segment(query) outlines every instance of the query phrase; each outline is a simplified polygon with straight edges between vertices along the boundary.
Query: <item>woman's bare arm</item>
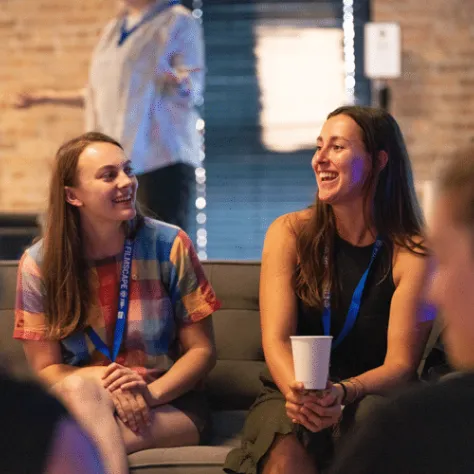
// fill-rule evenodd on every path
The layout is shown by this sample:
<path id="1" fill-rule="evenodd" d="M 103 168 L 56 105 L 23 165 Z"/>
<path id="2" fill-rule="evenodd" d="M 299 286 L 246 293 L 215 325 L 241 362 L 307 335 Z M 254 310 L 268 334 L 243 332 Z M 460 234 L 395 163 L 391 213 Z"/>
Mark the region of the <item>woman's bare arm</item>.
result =
<path id="1" fill-rule="evenodd" d="M 150 392 L 153 399 L 151 405 L 160 405 L 168 403 L 192 389 L 214 367 L 216 360 L 216 355 L 212 325 L 212 321 L 210 317 L 206 317 L 205 319 L 180 328 L 178 337 L 183 350 L 183 354 L 165 374 L 148 386 Z"/>
<path id="2" fill-rule="evenodd" d="M 262 256 L 262 263 L 260 281 L 260 310 L 262 333 L 262 341 L 266 362 L 275 382 L 283 394 L 287 394 L 294 379 L 294 372 L 290 336 L 296 334 L 297 324 L 297 301 L 294 291 L 292 281 L 297 262 L 296 243 L 296 238 L 290 222 L 295 215 L 285 215 L 274 221 L 269 228 L 266 234 Z"/>
<path id="3" fill-rule="evenodd" d="M 107 368 L 103 366 L 77 367 L 62 363 L 62 359 L 60 349 L 60 344 L 55 341 L 32 341 L 28 340 L 23 342 L 23 346 L 28 363 L 35 373 L 49 385 L 53 385 L 59 382 L 67 376 L 76 373 L 95 378 L 101 381 L 101 378 Z"/>
<path id="4" fill-rule="evenodd" d="M 44 89 L 31 92 L 24 92 L 17 95 L 13 98 L 13 106 L 17 108 L 29 108 L 33 106 L 44 104 L 51 104 L 78 107 L 83 107 L 85 102 L 85 89 L 64 90 Z"/>

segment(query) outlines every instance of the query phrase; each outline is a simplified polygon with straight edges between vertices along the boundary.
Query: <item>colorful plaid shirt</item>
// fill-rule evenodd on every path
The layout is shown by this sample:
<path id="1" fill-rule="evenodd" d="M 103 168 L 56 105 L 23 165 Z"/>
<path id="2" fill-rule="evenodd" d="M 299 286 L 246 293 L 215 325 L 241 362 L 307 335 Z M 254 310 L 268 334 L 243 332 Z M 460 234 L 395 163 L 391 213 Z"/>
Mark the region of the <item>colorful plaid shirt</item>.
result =
<path id="1" fill-rule="evenodd" d="M 137 232 L 132 259 L 127 326 L 116 362 L 136 370 L 148 381 L 152 381 L 169 369 L 178 356 L 178 329 L 207 317 L 220 307 L 214 292 L 207 280 L 189 237 L 180 228 L 147 218 L 143 227 Z M 47 318 L 44 312 L 44 287 L 41 275 L 42 239 L 26 251 L 19 264 L 16 300 L 14 338 L 26 340 L 47 340 Z M 117 314 L 122 254 L 91 263 L 91 284 L 94 291 L 93 302 L 87 322 L 108 346 L 112 347 Z M 80 331 L 60 340 L 63 363 L 76 366 L 109 364 L 110 360 L 97 350 L 84 331 Z"/>

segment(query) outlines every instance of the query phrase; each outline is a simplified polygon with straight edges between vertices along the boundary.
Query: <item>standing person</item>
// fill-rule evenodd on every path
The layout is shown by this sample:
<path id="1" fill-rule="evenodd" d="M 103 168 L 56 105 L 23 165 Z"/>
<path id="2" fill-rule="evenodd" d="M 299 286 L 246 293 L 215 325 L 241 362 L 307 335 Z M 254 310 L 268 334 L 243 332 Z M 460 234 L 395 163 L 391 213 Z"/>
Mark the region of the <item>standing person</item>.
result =
<path id="1" fill-rule="evenodd" d="M 436 262 L 436 267 L 431 284 L 430 297 L 439 308 L 444 324 L 443 339 L 450 364 L 458 371 L 435 384 L 427 384 L 399 395 L 374 412 L 367 424 L 354 439 L 350 440 L 333 467 L 331 474 L 370 474 L 374 473 L 393 474 L 443 474 L 447 473 L 468 474 L 474 472 L 474 452 L 472 448 L 472 434 L 474 387 L 474 167 L 474 153 L 472 149 L 457 153 L 455 159 L 443 170 L 439 180 L 439 194 L 432 219 L 429 236 Z"/>
<path id="2" fill-rule="evenodd" d="M 32 368 L 57 393 L 95 441 L 110 473 L 119 474 L 128 472 L 126 453 L 154 447 L 192 445 L 207 441 L 210 416 L 201 386 L 202 380 L 215 363 L 215 349 L 210 314 L 220 306 L 206 278 L 189 237 L 178 227 L 143 217 L 135 207 L 137 181 L 130 162 L 119 143 L 104 134 L 91 132 L 65 143 L 58 151 L 52 178 L 48 211 L 44 237 L 25 252 L 19 264 L 15 319 L 14 337 L 22 341 L 27 359 Z"/>
<path id="3" fill-rule="evenodd" d="M 72 91 L 45 90 L 18 96 L 15 103 L 19 108 L 41 103 L 59 103 L 71 105 L 86 105 L 86 130 L 103 132 L 121 143 L 127 155 L 133 162 L 140 185 L 139 201 L 160 219 L 187 230 L 190 200 L 194 187 L 194 169 L 200 164 L 199 155 L 202 139 L 196 127 L 199 116 L 195 106 L 202 101 L 204 77 L 204 48 L 200 25 L 178 0 L 124 0 L 123 12 L 107 24 L 92 55 L 88 84 L 84 90 Z"/>
<path id="4" fill-rule="evenodd" d="M 312 165 L 318 187 L 315 204 L 309 209 L 284 215 L 271 224 L 264 242 L 260 289 L 260 304 L 263 346 L 268 369 L 262 375 L 263 389 L 251 409 L 245 424 L 241 448 L 231 451 L 226 460 L 225 471 L 229 473 L 314 474 L 326 467 L 331 459 L 334 440 L 344 436 L 352 429 L 355 417 L 363 422 L 364 414 L 380 395 L 414 379 L 431 326 L 432 314 L 426 313 L 422 292 L 428 265 L 427 253 L 422 235 L 422 217 L 415 195 L 410 163 L 401 131 L 392 116 L 385 111 L 367 107 L 347 106 L 336 109 L 329 115 L 318 138 Z M 324 393 L 306 392 L 299 380 L 295 382 L 290 335 L 325 335 L 333 335 L 330 375 L 332 381 Z"/>

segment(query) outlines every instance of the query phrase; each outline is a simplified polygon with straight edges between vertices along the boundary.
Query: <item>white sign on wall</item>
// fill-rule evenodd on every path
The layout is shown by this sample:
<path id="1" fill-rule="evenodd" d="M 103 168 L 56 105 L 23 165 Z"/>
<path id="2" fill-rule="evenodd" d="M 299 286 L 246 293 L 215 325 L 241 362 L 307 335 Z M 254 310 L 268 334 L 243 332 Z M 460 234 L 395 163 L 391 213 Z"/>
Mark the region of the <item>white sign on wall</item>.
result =
<path id="1" fill-rule="evenodd" d="M 373 79 L 387 79 L 400 77 L 401 73 L 401 32 L 400 25 L 396 23 L 369 22 L 364 25 L 365 38 L 364 45 L 364 72 L 367 77 Z"/>

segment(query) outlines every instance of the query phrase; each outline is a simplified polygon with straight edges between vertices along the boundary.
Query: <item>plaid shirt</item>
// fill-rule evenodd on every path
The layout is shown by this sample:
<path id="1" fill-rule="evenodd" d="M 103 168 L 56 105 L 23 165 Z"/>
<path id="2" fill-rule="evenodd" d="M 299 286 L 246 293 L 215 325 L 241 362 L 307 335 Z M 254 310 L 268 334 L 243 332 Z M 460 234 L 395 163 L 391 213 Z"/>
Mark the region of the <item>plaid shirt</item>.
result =
<path id="1" fill-rule="evenodd" d="M 144 225 L 138 232 L 134 246 L 131 272 L 127 326 L 116 362 L 134 369 L 148 381 L 152 381 L 169 369 L 178 356 L 177 332 L 180 327 L 202 320 L 221 306 L 207 280 L 189 237 L 177 227 L 147 218 Z M 41 274 L 42 240 L 26 250 L 19 264 L 15 316 L 14 338 L 26 340 L 46 340 L 47 320 L 43 307 L 44 289 Z M 88 323 L 108 346 L 112 346 L 117 315 L 122 254 L 91 263 L 91 286 L 94 292 Z M 60 341 L 63 363 L 76 366 L 91 365 L 106 365 L 111 362 L 96 349 L 84 331 L 74 333 Z"/>

